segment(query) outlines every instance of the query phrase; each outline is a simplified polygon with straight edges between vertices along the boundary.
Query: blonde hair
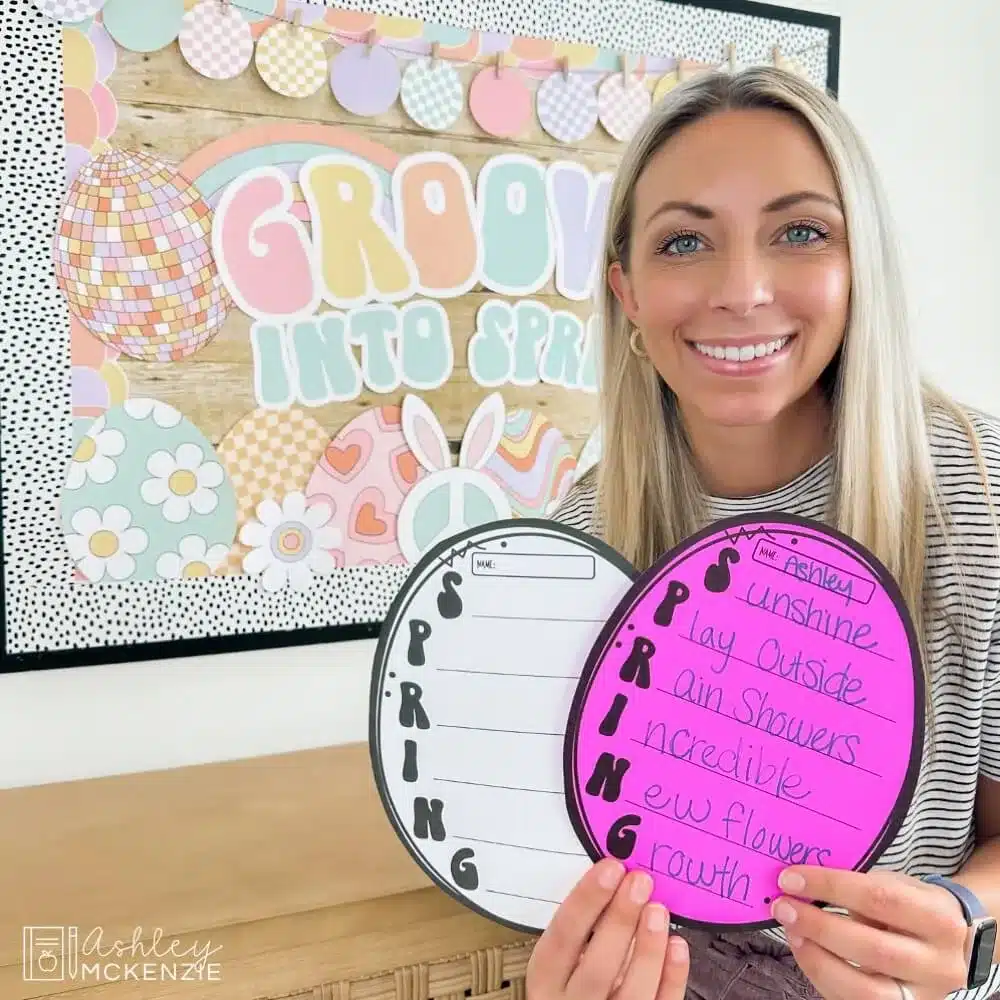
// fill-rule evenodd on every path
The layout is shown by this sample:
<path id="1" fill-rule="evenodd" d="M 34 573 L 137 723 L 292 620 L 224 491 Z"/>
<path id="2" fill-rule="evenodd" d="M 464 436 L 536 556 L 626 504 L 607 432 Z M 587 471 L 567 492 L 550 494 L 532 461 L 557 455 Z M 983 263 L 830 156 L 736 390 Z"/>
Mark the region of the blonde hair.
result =
<path id="1" fill-rule="evenodd" d="M 596 470 L 598 513 L 604 538 L 641 570 L 705 523 L 704 495 L 672 393 L 649 362 L 636 356 L 630 345 L 631 325 L 609 286 L 609 270 L 617 260 L 628 271 L 634 188 L 649 159 L 684 125 L 725 109 L 773 109 L 796 116 L 816 136 L 831 166 L 845 212 L 851 263 L 851 288 L 849 312 L 842 349 L 820 381 L 832 407 L 833 484 L 828 521 L 869 549 L 895 577 L 923 645 L 926 514 L 930 507 L 947 537 L 945 518 L 937 496 L 927 431 L 929 412 L 935 408 L 952 416 L 968 435 L 988 494 L 987 474 L 974 427 L 959 406 L 920 377 L 911 343 L 902 282 L 886 199 L 863 141 L 833 98 L 793 74 L 770 67 L 754 67 L 736 74 L 707 73 L 681 84 L 656 105 L 624 154 L 610 194 L 600 295 L 603 333 L 600 408 L 603 442 L 601 460 Z"/>

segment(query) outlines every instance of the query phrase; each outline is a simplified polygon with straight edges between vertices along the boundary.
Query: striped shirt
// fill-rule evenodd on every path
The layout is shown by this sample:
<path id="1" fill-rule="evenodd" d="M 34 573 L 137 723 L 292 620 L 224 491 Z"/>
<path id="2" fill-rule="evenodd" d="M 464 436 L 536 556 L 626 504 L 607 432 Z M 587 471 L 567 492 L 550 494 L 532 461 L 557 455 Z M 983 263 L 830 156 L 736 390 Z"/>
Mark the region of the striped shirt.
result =
<path id="1" fill-rule="evenodd" d="M 938 488 L 952 536 L 951 551 L 962 553 L 962 574 L 968 618 L 965 648 L 949 617 L 961 618 L 960 578 L 937 523 L 928 515 L 926 585 L 931 608 L 925 621 L 926 653 L 925 674 L 932 698 L 933 728 L 926 741 L 921 769 L 909 809 L 895 838 L 875 866 L 917 876 L 934 872 L 950 875 L 962 867 L 975 847 L 974 808 L 978 776 L 1000 780 L 1000 627 L 997 622 L 1000 573 L 988 502 L 971 446 L 962 428 L 947 416 L 934 414 L 928 426 Z M 825 522 L 833 477 L 833 458 L 829 455 L 789 483 L 764 494 L 746 498 L 706 498 L 710 520 L 756 511 L 783 511 Z M 593 475 L 581 478 L 553 514 L 554 520 L 601 537 Z M 969 410 L 988 470 L 992 496 L 1000 501 L 1000 420 Z M 994 965 L 990 982 L 975 991 L 961 990 L 951 995 L 957 1000 L 984 1000 L 1000 987 L 1000 966 Z M 780 929 L 761 932 L 782 940 Z"/>

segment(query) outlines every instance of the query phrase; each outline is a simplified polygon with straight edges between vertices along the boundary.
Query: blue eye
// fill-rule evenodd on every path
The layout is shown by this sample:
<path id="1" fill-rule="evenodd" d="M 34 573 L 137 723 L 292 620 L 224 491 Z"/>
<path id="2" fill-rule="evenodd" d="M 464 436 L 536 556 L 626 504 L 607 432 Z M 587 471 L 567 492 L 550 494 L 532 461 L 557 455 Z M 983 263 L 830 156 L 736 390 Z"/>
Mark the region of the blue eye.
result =
<path id="1" fill-rule="evenodd" d="M 788 242 L 797 245 L 806 245 L 812 242 L 825 239 L 827 234 L 816 226 L 803 224 L 797 224 L 786 229 L 784 234 L 787 238 Z"/>
<path id="2" fill-rule="evenodd" d="M 681 234 L 670 237 L 663 241 L 658 249 L 658 252 L 670 255 L 686 255 L 695 252 L 699 247 L 700 241 L 698 237 L 692 234 Z"/>

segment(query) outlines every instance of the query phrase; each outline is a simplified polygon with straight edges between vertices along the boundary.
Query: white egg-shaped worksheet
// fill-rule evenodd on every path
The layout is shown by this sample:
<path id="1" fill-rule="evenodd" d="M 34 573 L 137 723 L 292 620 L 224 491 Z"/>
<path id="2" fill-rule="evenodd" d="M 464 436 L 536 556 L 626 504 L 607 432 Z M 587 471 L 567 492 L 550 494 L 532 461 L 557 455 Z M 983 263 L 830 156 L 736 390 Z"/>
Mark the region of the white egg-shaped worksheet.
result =
<path id="1" fill-rule="evenodd" d="M 635 574 L 629 564 L 599 540 L 550 520 L 522 518 L 494 522 L 462 533 L 436 546 L 416 565 L 389 610 L 376 651 L 371 683 L 370 746 L 373 769 L 383 805 L 402 843 L 438 886 L 477 912 L 511 927 L 531 931 L 544 930 L 560 902 L 592 863 L 570 822 L 564 786 L 563 749 L 569 711 L 583 666 L 602 628 L 630 587 Z"/>

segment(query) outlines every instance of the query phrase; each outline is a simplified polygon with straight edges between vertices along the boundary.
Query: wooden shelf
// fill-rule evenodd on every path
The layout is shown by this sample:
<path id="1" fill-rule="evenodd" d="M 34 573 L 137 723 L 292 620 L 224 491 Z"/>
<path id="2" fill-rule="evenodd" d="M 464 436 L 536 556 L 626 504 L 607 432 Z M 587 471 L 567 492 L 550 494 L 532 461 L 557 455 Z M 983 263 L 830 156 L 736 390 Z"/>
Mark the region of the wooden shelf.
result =
<path id="1" fill-rule="evenodd" d="M 252 1000 L 263 997 L 330 995 L 330 984 L 342 984 L 408 967 L 468 956 L 526 941 L 526 937 L 473 914 L 431 884 L 396 837 L 384 813 L 373 781 L 365 743 L 214 764 L 0 791 L 0 995 L 7 1000 L 54 997 L 82 1000 Z M 138 935 L 148 946 L 158 931 L 160 955 L 170 946 L 210 956 L 217 974 L 211 981 L 127 981 L 24 981 L 22 966 L 22 929 L 26 926 L 77 926 L 81 940 L 100 932 L 103 947 Z"/>

